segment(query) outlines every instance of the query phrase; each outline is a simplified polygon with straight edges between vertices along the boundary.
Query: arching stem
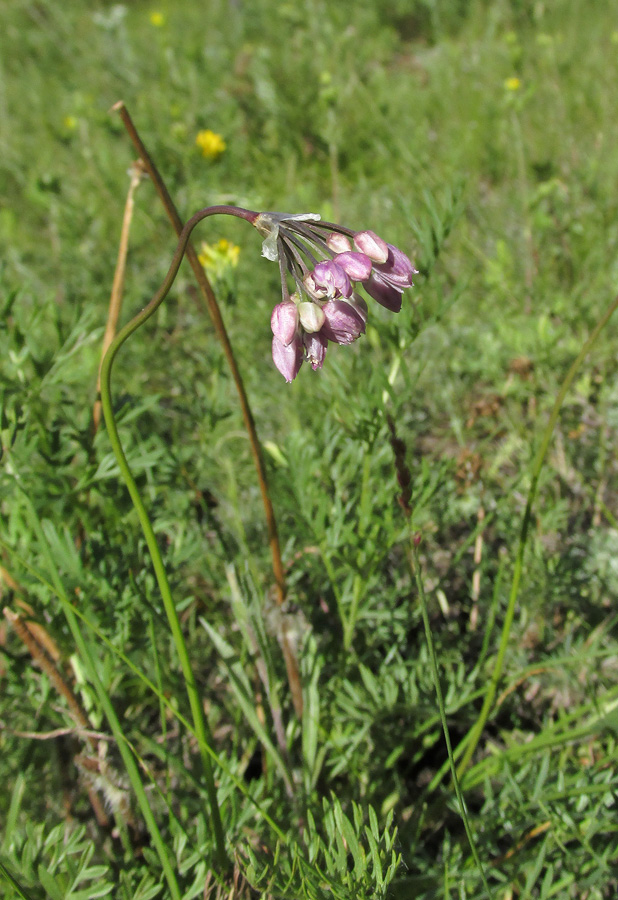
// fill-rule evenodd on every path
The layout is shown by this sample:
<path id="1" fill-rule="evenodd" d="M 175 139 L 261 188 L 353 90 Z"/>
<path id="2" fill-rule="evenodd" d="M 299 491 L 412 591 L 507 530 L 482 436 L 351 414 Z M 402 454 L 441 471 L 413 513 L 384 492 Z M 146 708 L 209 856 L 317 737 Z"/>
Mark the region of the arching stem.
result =
<path id="1" fill-rule="evenodd" d="M 270 496 L 262 453 L 250 405 L 216 298 L 195 250 L 190 242 L 186 245 L 186 257 L 193 271 L 236 386 L 243 419 L 248 436 L 260 489 L 267 527 L 275 581 L 277 602 L 280 607 L 286 599 L 286 578 L 281 553 L 276 520 Z M 124 103 L 120 101 L 112 107 L 120 116 L 131 140 L 156 190 L 177 235 L 181 234 L 183 228 L 181 219 L 163 180 L 140 136 Z M 283 616 L 280 637 L 292 699 L 297 716 L 301 721 L 303 708 L 302 689 L 297 661 L 287 633 L 286 621 Z M 337 226 L 333 226 L 333 230 L 342 230 Z"/>
<path id="2" fill-rule="evenodd" d="M 252 223 L 258 214 L 228 206 L 215 206 L 198 211 L 184 226 L 170 267 L 162 285 L 151 300 L 118 334 L 111 344 L 103 360 L 101 371 L 101 402 L 110 441 L 121 471 L 139 518 L 151 557 L 175 646 L 177 651 L 188 695 L 195 731 L 199 742 L 205 781 L 210 804 L 218 861 L 221 868 L 226 868 L 229 864 L 225 846 L 225 840 L 210 757 L 203 747 L 212 741 L 204 714 L 201 697 L 194 679 L 187 647 L 161 555 L 152 525 L 127 461 L 120 441 L 113 411 L 111 393 L 111 375 L 113 363 L 120 348 L 129 337 L 154 314 L 167 295 L 175 279 L 191 233 L 197 224 L 206 217 L 218 214 L 227 214 L 241 217 Z"/>

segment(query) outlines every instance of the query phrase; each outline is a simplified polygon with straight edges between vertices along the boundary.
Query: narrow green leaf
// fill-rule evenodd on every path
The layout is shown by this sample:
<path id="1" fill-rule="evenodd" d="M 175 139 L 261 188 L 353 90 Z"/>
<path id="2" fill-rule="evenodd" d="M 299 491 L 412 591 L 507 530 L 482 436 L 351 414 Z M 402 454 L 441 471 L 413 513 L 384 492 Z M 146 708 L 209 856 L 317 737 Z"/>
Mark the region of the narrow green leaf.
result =
<path id="1" fill-rule="evenodd" d="M 66 900 L 65 892 L 60 888 L 55 879 L 42 864 L 39 864 L 38 869 L 38 876 L 41 883 L 45 890 L 49 895 L 52 900 Z"/>

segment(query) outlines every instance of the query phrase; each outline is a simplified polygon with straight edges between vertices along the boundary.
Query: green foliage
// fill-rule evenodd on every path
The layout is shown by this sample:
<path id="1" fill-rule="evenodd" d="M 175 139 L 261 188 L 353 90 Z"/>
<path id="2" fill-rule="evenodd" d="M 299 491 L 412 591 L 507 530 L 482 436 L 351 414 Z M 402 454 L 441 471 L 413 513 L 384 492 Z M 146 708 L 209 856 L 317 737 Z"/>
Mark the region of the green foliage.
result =
<path id="1" fill-rule="evenodd" d="M 109 880 L 109 866 L 92 864 L 95 847 L 92 841 L 86 838 L 86 830 L 83 826 L 76 828 L 60 823 L 46 833 L 44 823 L 29 827 L 8 844 L 8 854 L 1 861 L 9 871 L 18 871 L 22 889 L 30 897 L 48 897 L 52 900 L 88 900 L 108 896 L 114 889 L 114 883 Z M 16 890 L 13 894 L 9 885 L 8 893 L 3 895 L 9 898 L 23 896 Z"/>
<path id="2" fill-rule="evenodd" d="M 53 667 L 36 664 L 10 621 L 0 624 L 0 881 L 8 898 L 170 897 L 168 867 L 182 897 L 347 898 L 480 898 L 483 894 L 451 783 L 397 485 L 388 417 L 394 422 L 411 472 L 413 516 L 452 743 L 461 761 L 496 664 L 533 460 L 568 368 L 618 288 L 617 24 L 612 3 L 442 0 L 274 3 L 270 0 L 149 5 L 16 0 L 7 7 L 0 36 L 0 585 L 1 606 L 37 624 Z M 461 782 L 478 850 L 496 900 L 608 900 L 616 895 L 616 596 L 618 391 L 612 319 L 568 391 L 540 476 L 502 673 L 483 733 Z M 215 778 L 232 873 L 219 871 L 189 703 L 147 548 L 105 431 L 91 431 L 96 379 L 132 150 L 111 105 L 123 97 L 185 218 L 211 202 L 321 214 L 351 227 L 371 228 L 412 255 L 421 273 L 398 317 L 371 303 L 366 337 L 349 347 L 330 347 L 323 370 L 285 385 L 270 363 L 270 312 L 278 297 L 277 268 L 260 257 L 259 237 L 244 223 L 213 218 L 200 227 L 195 243 L 227 240 L 240 247 L 238 266 L 219 277 L 223 311 L 262 438 L 290 588 L 285 608 L 276 607 L 260 498 L 231 378 L 184 266 L 167 302 L 119 354 L 113 395 L 123 446 L 154 527 L 213 738 Z M 144 306 L 166 273 L 176 241 L 147 180 L 136 191 L 122 321 Z M 279 639 L 284 627 L 299 659 L 305 700 L 302 722 L 294 716 Z M 227 146 L 217 159 L 204 158 L 194 140 L 202 128 L 221 134 Z M 87 717 L 88 735 L 60 693 L 54 667 Z M 140 782 L 155 832 L 136 799 Z M 94 661 L 88 667 L 74 623 Z"/>
<path id="3" fill-rule="evenodd" d="M 384 829 L 380 831 L 376 814 L 371 806 L 367 806 L 368 826 L 359 805 L 352 803 L 352 819 L 345 815 L 337 798 L 331 795 L 330 801 L 323 797 L 319 827 L 312 812 L 308 810 L 302 850 L 294 848 L 290 859 L 285 857 L 276 849 L 272 865 L 264 865 L 249 848 L 248 878 L 264 895 L 285 898 L 305 897 L 309 900 L 333 897 L 339 900 L 366 900 L 386 897 L 390 885 L 399 867 L 400 858 L 395 849 L 396 829 L 392 829 L 392 811 L 386 818 Z"/>

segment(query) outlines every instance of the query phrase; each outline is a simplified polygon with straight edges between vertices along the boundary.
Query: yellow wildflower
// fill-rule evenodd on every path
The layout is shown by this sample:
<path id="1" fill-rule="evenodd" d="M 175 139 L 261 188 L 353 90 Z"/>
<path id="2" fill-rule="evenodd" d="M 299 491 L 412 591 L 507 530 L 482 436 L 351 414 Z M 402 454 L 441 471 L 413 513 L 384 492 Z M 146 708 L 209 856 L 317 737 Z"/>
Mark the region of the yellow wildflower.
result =
<path id="1" fill-rule="evenodd" d="M 197 134 L 195 143 L 200 149 L 205 158 L 213 160 L 218 158 L 226 149 L 226 144 L 221 135 L 214 132 L 209 130 L 202 130 Z"/>
<path id="2" fill-rule="evenodd" d="M 151 24 L 155 27 L 159 28 L 164 26 L 165 22 L 165 18 L 163 14 L 158 11 L 154 11 L 150 13 L 149 19 Z"/>
<path id="3" fill-rule="evenodd" d="M 75 130 L 77 126 L 78 122 L 76 117 L 72 115 L 66 115 L 63 120 L 63 125 L 66 130 L 71 131 Z"/>
<path id="4" fill-rule="evenodd" d="M 515 92 L 520 89 L 521 85 L 521 80 L 517 77 L 508 77 L 504 83 L 504 87 L 509 91 Z"/>
<path id="5" fill-rule="evenodd" d="M 240 247 L 234 244 L 229 240 L 222 238 L 214 244 L 209 244 L 206 242 L 202 242 L 198 258 L 200 262 L 211 275 L 218 277 L 224 276 L 226 272 L 237 266 L 240 252 Z"/>

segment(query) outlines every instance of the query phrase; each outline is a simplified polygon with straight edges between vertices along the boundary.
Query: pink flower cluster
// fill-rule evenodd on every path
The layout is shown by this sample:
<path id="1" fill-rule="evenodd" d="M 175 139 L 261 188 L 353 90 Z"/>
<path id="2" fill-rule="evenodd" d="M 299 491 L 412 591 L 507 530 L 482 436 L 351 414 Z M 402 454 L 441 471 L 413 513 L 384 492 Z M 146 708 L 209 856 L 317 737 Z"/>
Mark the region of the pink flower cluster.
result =
<path id="1" fill-rule="evenodd" d="M 360 284 L 371 297 L 391 311 L 399 313 L 402 303 L 402 292 L 413 285 L 412 277 L 417 271 L 404 253 L 395 246 L 388 244 L 372 231 L 350 232 L 346 229 L 329 232 L 324 240 L 318 236 L 318 227 L 327 227 L 325 223 L 310 226 L 283 219 L 278 237 L 284 298 L 273 310 L 271 324 L 273 334 L 272 353 L 275 365 L 289 383 L 296 377 L 305 357 L 315 370 L 322 367 L 329 341 L 338 344 L 350 344 L 366 331 L 367 305 L 354 288 L 355 283 Z M 307 240 L 331 258 L 317 262 L 301 243 L 299 238 Z M 285 260 L 296 281 L 298 289 L 293 295 L 287 294 L 284 270 Z M 298 251 L 300 246 L 316 265 L 309 271 L 300 258 Z M 292 244 L 282 239 L 286 232 L 293 232 Z"/>

